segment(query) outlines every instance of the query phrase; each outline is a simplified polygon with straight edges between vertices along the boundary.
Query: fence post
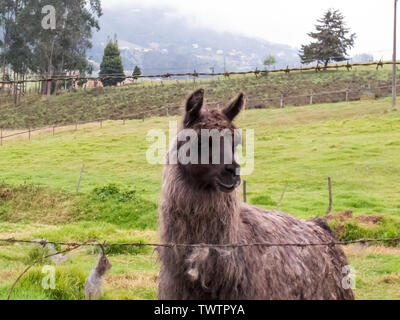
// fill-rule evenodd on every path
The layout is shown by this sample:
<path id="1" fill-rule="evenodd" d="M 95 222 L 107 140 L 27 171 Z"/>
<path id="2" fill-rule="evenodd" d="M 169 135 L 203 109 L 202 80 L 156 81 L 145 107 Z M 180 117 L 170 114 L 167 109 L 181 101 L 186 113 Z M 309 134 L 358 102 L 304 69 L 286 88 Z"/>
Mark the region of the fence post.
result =
<path id="1" fill-rule="evenodd" d="M 280 100 L 280 107 L 283 108 L 284 106 L 284 100 L 283 95 L 281 95 Z"/>
<path id="2" fill-rule="evenodd" d="M 327 212 L 328 215 L 331 211 L 332 209 L 332 192 L 331 179 L 332 178 L 328 177 L 328 181 L 329 197 L 329 204 Z"/>
<path id="3" fill-rule="evenodd" d="M 168 118 L 169 114 L 169 109 L 170 108 L 166 107 L 166 115 Z"/>
<path id="4" fill-rule="evenodd" d="M 123 121 L 123 125 L 125 125 L 126 119 L 124 117 Z"/>
<path id="5" fill-rule="evenodd" d="M 1 126 L 0 131 L 0 146 L 4 145 L 3 144 L 3 129 Z"/>
<path id="6" fill-rule="evenodd" d="M 349 89 L 346 89 L 346 102 L 348 102 L 349 98 Z"/>
<path id="7" fill-rule="evenodd" d="M 75 131 L 77 131 L 78 127 L 78 122 L 76 122 L 75 127 Z"/>
<path id="8" fill-rule="evenodd" d="M 81 182 L 82 176 L 84 172 L 85 166 L 85 164 L 83 164 L 81 169 L 79 179 L 77 185 L 76 192 L 78 195 L 79 191 Z"/>
<path id="9" fill-rule="evenodd" d="M 310 105 L 314 104 L 313 103 L 313 93 L 311 93 L 310 96 Z"/>
<path id="10" fill-rule="evenodd" d="M 243 180 L 243 200 L 245 204 L 247 201 L 247 195 L 246 184 L 246 180 Z"/>
<path id="11" fill-rule="evenodd" d="M 102 128 L 102 120 L 100 120 L 100 128 Z"/>
<path id="12" fill-rule="evenodd" d="M 55 133 L 55 125 L 53 125 L 53 131 L 52 129 L 53 135 L 54 137 Z"/>
<path id="13" fill-rule="evenodd" d="M 31 129 L 30 127 L 28 132 L 29 138 L 30 141 L 31 139 Z"/>

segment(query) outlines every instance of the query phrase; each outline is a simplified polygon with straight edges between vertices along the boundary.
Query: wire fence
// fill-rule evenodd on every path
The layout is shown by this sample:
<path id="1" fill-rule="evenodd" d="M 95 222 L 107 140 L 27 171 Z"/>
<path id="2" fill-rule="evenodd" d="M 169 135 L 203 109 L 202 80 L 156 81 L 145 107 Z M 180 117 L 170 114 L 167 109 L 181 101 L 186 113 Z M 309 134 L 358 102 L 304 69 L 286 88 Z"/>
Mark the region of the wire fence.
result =
<path id="1" fill-rule="evenodd" d="M 360 239 L 356 240 L 342 241 L 335 241 L 316 243 L 309 243 L 305 242 L 301 243 L 272 243 L 268 242 L 262 243 L 241 243 L 219 244 L 203 244 L 205 243 L 193 244 L 167 243 L 146 243 L 142 242 L 122 243 L 109 242 L 105 241 L 91 240 L 84 242 L 70 242 L 50 241 L 42 239 L 38 240 L 31 240 L 15 239 L 11 238 L 7 239 L 0 239 L 0 243 L 17 244 L 38 244 L 45 248 L 48 244 L 55 245 L 66 246 L 66 249 L 39 258 L 25 268 L 19 275 L 13 283 L 8 295 L 8 300 L 10 300 L 13 292 L 17 284 L 26 273 L 36 264 L 45 259 L 73 251 L 82 247 L 89 246 L 96 246 L 100 248 L 102 252 L 102 256 L 106 257 L 106 248 L 117 246 L 143 247 L 166 248 L 170 249 L 183 248 L 193 248 L 191 249 L 202 248 L 227 249 L 235 250 L 239 248 L 262 247 L 266 248 L 277 247 L 296 247 L 300 248 L 321 246 L 332 247 L 339 245 L 344 245 L 357 244 L 366 245 L 370 243 L 378 243 L 387 242 L 393 244 L 398 244 L 400 241 L 400 237 L 394 238 Z"/>
<path id="2" fill-rule="evenodd" d="M 194 244 L 164 243 L 156 243 L 130 242 L 126 243 L 91 240 L 84 242 L 77 242 L 73 241 L 69 242 L 41 240 L 28 240 L 8 238 L 9 239 L 0 239 L 0 242 L 13 244 L 17 243 L 34 244 L 38 244 L 44 247 L 49 244 L 64 246 L 69 247 L 95 246 L 112 247 L 116 246 L 145 247 L 150 247 L 179 248 L 228 248 L 233 249 L 251 247 L 302 247 L 329 246 L 357 244 L 382 243 L 400 243 L 400 237 L 396 237 L 394 238 L 380 238 L 372 239 L 364 238 L 355 240 L 323 242 L 319 243 L 241 243 L 219 244 L 208 244 L 204 243 Z"/>
<path id="3" fill-rule="evenodd" d="M 375 66 L 377 69 L 382 68 L 386 65 L 392 65 L 395 63 L 391 61 L 379 61 L 375 62 L 352 63 L 340 64 L 330 64 L 326 66 L 318 64 L 314 66 L 310 66 L 294 68 L 287 68 L 264 70 L 254 69 L 256 70 L 242 71 L 220 72 L 214 73 L 206 72 L 202 72 L 172 73 L 140 75 L 134 75 L 128 76 L 124 74 L 116 74 L 100 75 L 96 77 L 75 75 L 63 76 L 41 77 L 34 79 L 4 80 L 0 80 L 0 84 L 17 84 L 41 82 L 60 81 L 74 81 L 74 82 L 91 80 L 100 81 L 110 79 L 121 79 L 121 78 L 134 80 L 146 78 L 156 78 L 165 79 L 169 78 L 190 77 L 196 78 L 201 77 L 208 77 L 223 76 L 228 77 L 232 75 L 249 75 L 253 74 L 257 76 L 266 73 L 286 73 L 297 72 L 314 71 L 318 72 L 335 69 L 335 70 L 344 69 L 349 71 L 354 67 L 361 66 Z M 400 65 L 400 61 L 398 61 L 394 64 Z"/>
<path id="4" fill-rule="evenodd" d="M 284 108 L 287 105 L 293 104 L 298 106 L 303 105 L 311 105 L 317 103 L 316 97 L 330 96 L 334 102 L 355 100 L 359 99 L 363 91 L 368 91 L 375 94 L 381 90 L 392 90 L 392 85 L 386 85 L 384 86 L 377 86 L 372 89 L 361 88 L 355 89 L 343 89 L 335 91 L 311 92 L 309 94 L 293 95 L 286 95 L 282 94 L 276 97 L 260 98 L 254 98 L 247 101 L 248 109 L 268 108 L 268 105 L 262 105 L 269 102 L 273 106 Z M 107 118 L 99 118 L 87 121 L 78 121 L 68 124 L 57 124 L 35 128 L 29 128 L 22 131 L 5 134 L 4 128 L 0 128 L 0 146 L 3 145 L 4 140 L 24 135 L 27 135 L 30 141 L 32 137 L 32 133 L 42 131 L 51 130 L 54 136 L 57 128 L 76 126 L 73 130 L 77 130 L 79 125 L 87 125 L 93 123 L 98 123 L 101 128 L 104 122 L 109 120 L 118 121 L 123 121 L 124 125 L 126 120 L 133 119 L 145 119 L 152 116 L 169 116 L 175 114 L 178 110 L 182 109 L 182 106 L 172 105 L 166 105 L 164 106 L 155 106 L 147 108 L 144 110 L 129 114 L 125 114 L 113 115 Z M 210 101 L 206 104 L 219 107 L 224 105 L 226 101 Z M 357 97 L 351 97 L 352 93 L 358 95 Z M 400 90 L 400 84 L 396 86 Z M 332 95 L 338 95 L 333 98 Z"/>

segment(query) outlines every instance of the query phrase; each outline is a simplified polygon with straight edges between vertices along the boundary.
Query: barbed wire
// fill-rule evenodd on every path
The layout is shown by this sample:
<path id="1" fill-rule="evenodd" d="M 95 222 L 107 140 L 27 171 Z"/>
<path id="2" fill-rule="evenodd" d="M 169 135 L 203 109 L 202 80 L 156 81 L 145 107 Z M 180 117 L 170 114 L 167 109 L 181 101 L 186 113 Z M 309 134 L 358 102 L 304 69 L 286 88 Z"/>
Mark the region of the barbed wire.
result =
<path id="1" fill-rule="evenodd" d="M 231 75 L 246 75 L 253 74 L 257 76 L 264 73 L 284 73 L 308 71 L 314 71 L 319 72 L 325 70 L 334 69 L 338 70 L 344 68 L 350 71 L 353 67 L 362 66 L 376 66 L 377 69 L 386 65 L 393 65 L 394 61 L 380 61 L 376 62 L 357 63 L 335 64 L 330 64 L 327 66 L 317 64 L 316 66 L 292 68 L 285 68 L 269 70 L 261 70 L 257 69 L 248 71 L 224 72 L 211 73 L 201 72 L 173 73 L 168 73 L 153 75 L 136 75 L 127 76 L 123 74 L 100 75 L 96 77 L 91 77 L 75 75 L 45 77 L 38 79 L 5 80 L 1 80 L 0 84 L 18 84 L 39 82 L 60 81 L 71 81 L 78 82 L 84 80 L 105 81 L 103 80 L 119 79 L 124 78 L 124 80 L 129 79 L 134 80 L 144 78 L 158 78 L 165 79 L 175 77 L 190 77 L 197 78 L 203 76 L 223 76 L 228 77 Z M 400 66 L 400 60 L 394 63 Z"/>
<path id="2" fill-rule="evenodd" d="M 69 242 L 57 241 L 50 241 L 42 239 L 38 240 L 29 240 L 9 238 L 7 239 L 0 239 L 0 242 L 13 244 L 17 243 L 34 244 L 38 244 L 44 247 L 49 244 L 64 246 L 69 247 L 100 246 L 108 247 L 119 246 L 144 247 L 184 248 L 229 248 L 233 249 L 251 247 L 296 247 L 319 246 L 334 246 L 339 245 L 362 244 L 387 242 L 400 243 L 400 237 L 395 237 L 393 238 L 378 238 L 374 239 L 368 238 L 364 238 L 355 240 L 335 241 L 316 243 L 272 243 L 268 242 L 254 243 L 241 243 L 219 244 L 208 244 L 204 243 L 192 244 L 168 243 L 156 243 L 134 242 L 128 242 L 124 243 L 116 242 L 110 242 L 104 241 L 100 242 L 97 240 L 91 240 L 84 242 L 77 242 L 73 241 Z"/>
<path id="3" fill-rule="evenodd" d="M 13 283 L 8 294 L 8 300 L 10 300 L 13 292 L 17 284 L 21 279 L 35 264 L 48 258 L 70 252 L 82 247 L 91 246 L 98 246 L 105 256 L 106 248 L 114 246 L 147 247 L 155 247 L 155 249 L 162 247 L 171 249 L 180 248 L 218 248 L 233 249 L 255 247 L 297 247 L 301 248 L 322 246 L 333 247 L 337 245 L 343 245 L 358 244 L 367 245 L 368 243 L 379 242 L 385 242 L 400 243 L 400 237 L 395 238 L 360 239 L 357 240 L 341 241 L 335 241 L 316 243 L 242 243 L 220 244 L 206 244 L 202 243 L 196 244 L 159 243 L 145 243 L 141 242 L 123 243 L 108 242 L 106 241 L 100 242 L 97 240 L 89 240 L 85 242 L 73 242 L 49 241 L 44 239 L 34 240 L 27 240 L 10 238 L 8 239 L 0 239 L 0 243 L 8 243 L 13 244 L 17 243 L 22 244 L 36 244 L 41 245 L 44 249 L 48 244 L 66 246 L 64 250 L 44 256 L 38 258 L 24 269 L 19 275 Z"/>

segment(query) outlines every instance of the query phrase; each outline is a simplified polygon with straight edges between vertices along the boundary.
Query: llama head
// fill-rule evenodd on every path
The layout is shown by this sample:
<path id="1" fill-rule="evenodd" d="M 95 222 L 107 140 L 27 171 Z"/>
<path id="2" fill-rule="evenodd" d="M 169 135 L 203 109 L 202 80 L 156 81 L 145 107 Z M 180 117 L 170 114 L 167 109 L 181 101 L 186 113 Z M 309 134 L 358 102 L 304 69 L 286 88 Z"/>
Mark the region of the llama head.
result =
<path id="1" fill-rule="evenodd" d="M 201 89 L 194 92 L 187 100 L 184 118 L 182 128 L 178 136 L 178 165 L 182 172 L 182 176 L 193 186 L 200 189 L 217 190 L 227 193 L 233 192 L 240 184 L 240 167 L 235 159 L 234 155 L 237 145 L 241 143 L 241 138 L 238 131 L 232 122 L 242 109 L 245 103 L 245 97 L 243 93 L 230 102 L 227 107 L 222 110 L 209 110 L 203 108 L 204 90 Z M 179 155 L 189 156 L 190 161 L 180 161 Z M 184 138 L 180 140 L 179 136 L 184 134 Z"/>

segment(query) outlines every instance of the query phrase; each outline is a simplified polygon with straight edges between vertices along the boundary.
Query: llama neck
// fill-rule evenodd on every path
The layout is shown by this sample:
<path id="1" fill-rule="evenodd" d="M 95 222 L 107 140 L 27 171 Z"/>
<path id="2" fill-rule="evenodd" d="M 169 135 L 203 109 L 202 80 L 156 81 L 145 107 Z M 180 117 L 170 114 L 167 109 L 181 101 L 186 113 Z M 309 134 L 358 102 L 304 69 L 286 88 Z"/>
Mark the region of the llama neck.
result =
<path id="1" fill-rule="evenodd" d="M 217 191 L 205 191 L 195 189 L 181 178 L 176 165 L 170 165 L 165 168 L 161 204 L 160 208 L 161 234 L 162 240 L 167 242 L 184 243 L 235 243 L 238 239 L 238 235 L 240 212 L 240 195 L 238 190 L 228 194 Z"/>

